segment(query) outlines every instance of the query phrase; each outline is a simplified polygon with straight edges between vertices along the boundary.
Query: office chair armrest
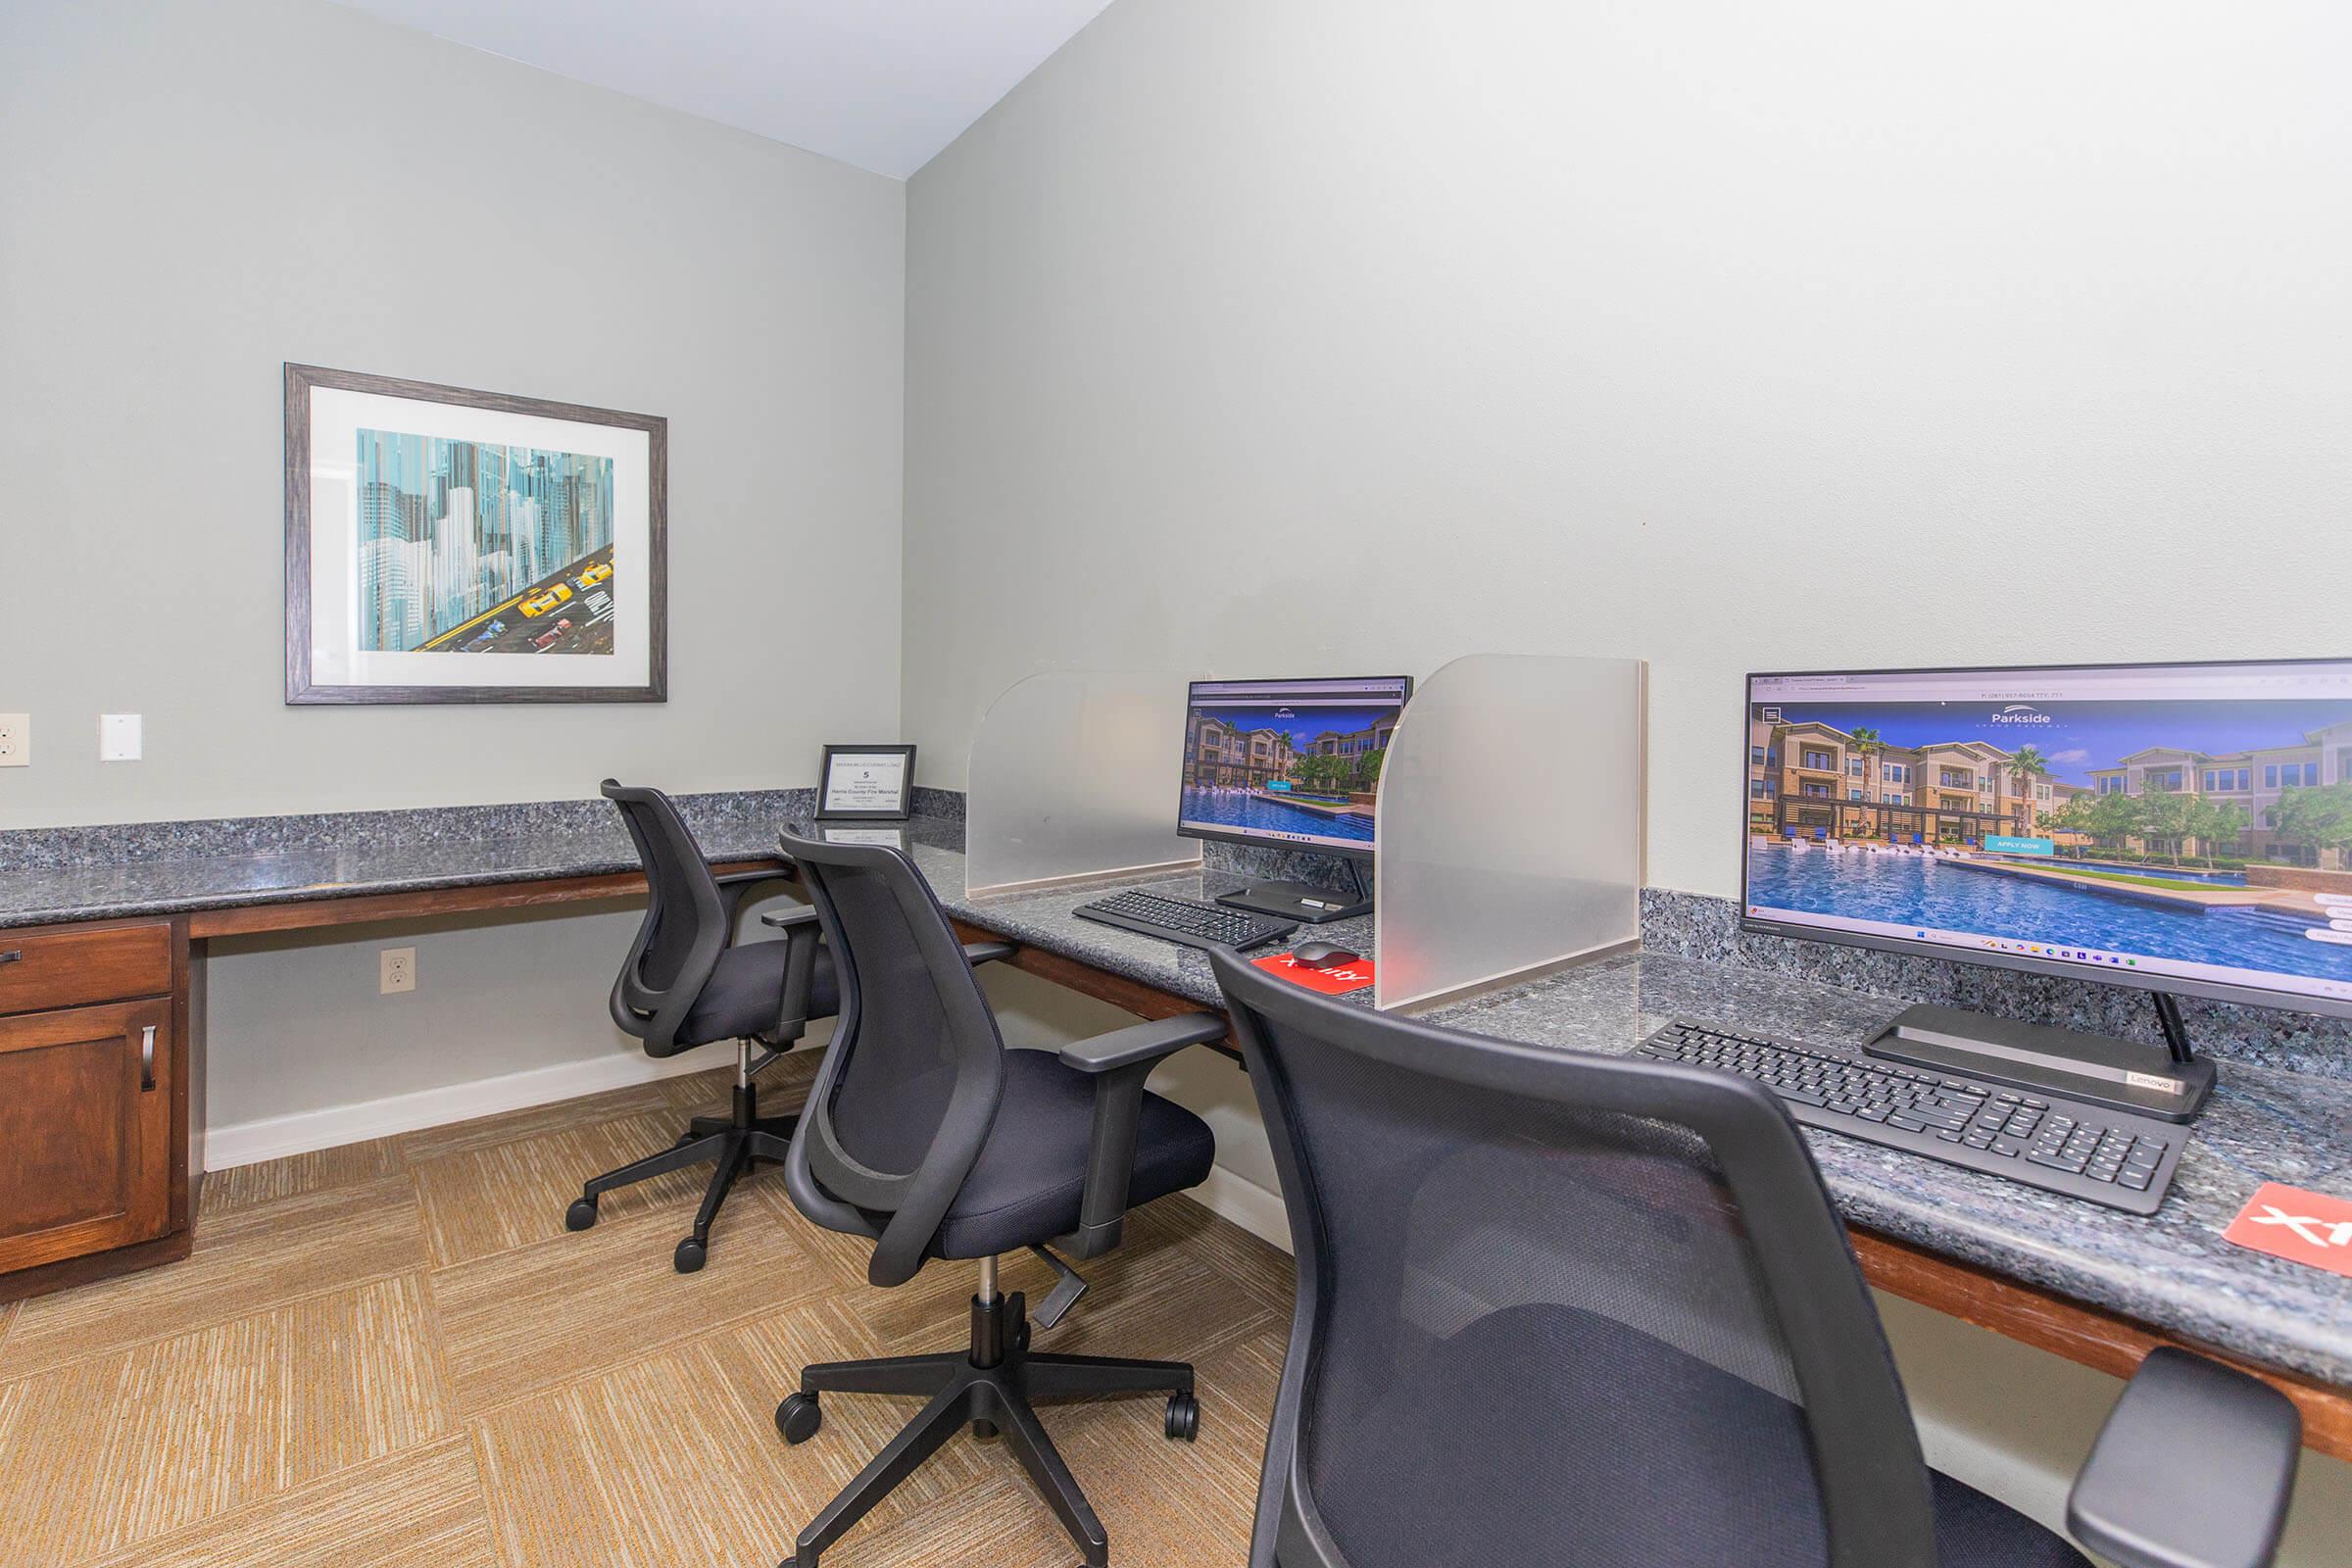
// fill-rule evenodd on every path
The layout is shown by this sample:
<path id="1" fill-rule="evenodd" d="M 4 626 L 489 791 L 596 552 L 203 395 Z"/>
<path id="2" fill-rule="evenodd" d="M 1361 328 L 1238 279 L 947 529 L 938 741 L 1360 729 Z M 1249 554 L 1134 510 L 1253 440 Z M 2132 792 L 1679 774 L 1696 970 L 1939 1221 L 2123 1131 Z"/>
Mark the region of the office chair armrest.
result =
<path id="1" fill-rule="evenodd" d="M 1088 1164 L 1078 1229 L 1055 1240 L 1054 1247 L 1081 1261 L 1106 1252 L 1119 1243 L 1135 1162 L 1145 1083 L 1152 1069 L 1169 1054 L 1193 1045 L 1209 1044 L 1224 1038 L 1229 1026 L 1222 1015 L 1197 1012 L 1133 1025 L 1069 1045 L 1058 1054 L 1060 1061 L 1096 1077 L 1096 1087 Z"/>
<path id="2" fill-rule="evenodd" d="M 2079 1542 L 2128 1568 L 2264 1568 L 2273 1561 L 2293 1489 L 2301 1446 L 2301 1419 L 2294 1404 L 2276 1390 L 2244 1373 L 2178 1348 L 2158 1348 L 2146 1357 L 2110 1413 L 2070 1494 L 2067 1524 Z"/>
<path id="3" fill-rule="evenodd" d="M 1091 1073 L 1105 1073 L 1139 1064 L 1151 1064 L 1188 1046 L 1212 1044 L 1225 1038 L 1231 1027 L 1223 1014 L 1193 1012 L 1136 1024 L 1064 1046 L 1058 1055 L 1063 1064 Z"/>
<path id="4" fill-rule="evenodd" d="M 798 881 L 800 876 L 797 867 L 783 862 L 772 866 L 722 873 L 714 873 L 713 880 L 721 888 L 746 886 L 772 881 Z"/>
<path id="5" fill-rule="evenodd" d="M 820 940 L 814 908 L 769 911 L 761 915 L 761 923 L 786 932 L 786 975 L 773 1037 L 782 1051 L 805 1036 L 813 982 L 813 970 Z"/>
<path id="6" fill-rule="evenodd" d="M 975 967 L 985 963 L 1008 959 L 1019 952 L 1018 945 L 1010 942 L 995 940 L 962 943 L 962 950 L 967 963 Z"/>
<path id="7" fill-rule="evenodd" d="M 798 881 L 797 867 L 777 866 L 713 875 L 713 881 L 737 912 L 752 899 L 756 890 L 768 883 Z"/>

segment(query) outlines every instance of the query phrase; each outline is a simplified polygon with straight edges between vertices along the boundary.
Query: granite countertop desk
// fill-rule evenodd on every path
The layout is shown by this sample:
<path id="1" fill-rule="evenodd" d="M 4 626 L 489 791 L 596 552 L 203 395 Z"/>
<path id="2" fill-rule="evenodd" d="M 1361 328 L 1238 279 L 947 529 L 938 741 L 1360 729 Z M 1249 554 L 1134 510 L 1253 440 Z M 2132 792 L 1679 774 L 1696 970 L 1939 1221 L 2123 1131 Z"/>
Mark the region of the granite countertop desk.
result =
<path id="1" fill-rule="evenodd" d="M 514 887 L 559 880 L 638 877 L 640 860 L 616 811 L 602 800 L 592 801 L 24 831 L 0 835 L 0 928 L 147 916 L 187 915 L 197 937 L 242 928 L 269 929 L 277 921 L 208 921 L 207 914 L 301 905 L 328 917 L 360 916 L 334 907 L 335 902 Z M 776 825 L 811 807 L 809 790 L 685 797 L 677 803 L 712 861 L 725 867 L 778 862 Z M 609 894 L 624 897 L 633 889 L 615 885 Z"/>
<path id="2" fill-rule="evenodd" d="M 2341 1424 L 2352 1403 L 2352 1279 L 2252 1252 L 2223 1242 L 2220 1233 L 2263 1181 L 2352 1192 L 2352 1082 L 2230 1060 L 2211 1105 L 2195 1124 L 2164 1207 L 2144 1218 L 1824 1131 L 1803 1130 L 1841 1215 L 1861 1231 L 1865 1265 L 1882 1262 L 1867 1245 L 1870 1234 L 2210 1348 L 2326 1386 L 2335 1409 L 2325 1427 L 2305 1402 L 2313 1443 L 2344 1454 L 2352 1429 Z M 1830 1049 L 1855 1050 L 1909 1003 L 1718 962 L 1642 953 L 1606 958 L 1439 1009 L 1430 1020 L 1466 1031 L 1561 1049 L 1627 1054 L 1659 1025 L 1682 1017 Z M 909 853 L 957 919 L 1206 1007 L 1222 1004 L 1205 957 L 1196 951 L 1074 917 L 1072 909 L 1095 894 L 1081 886 L 972 899 L 966 894 L 959 824 L 918 824 Z M 1211 871 L 1123 883 L 1188 897 L 1214 896 L 1240 880 Z M 1364 918 L 1314 928 L 1314 937 L 1372 953 L 1373 921 Z M 1877 1266 L 1873 1280 L 1906 1295 Z"/>
<path id="3" fill-rule="evenodd" d="M 2033 1293 L 2032 1312 L 2093 1310 L 2084 1321 L 2019 1332 L 2020 1308 L 1984 1306 L 1948 1284 L 1919 1298 L 2117 1372 L 2156 1338 L 2178 1338 L 2290 1376 L 2314 1446 L 2352 1457 L 2352 1279 L 2234 1249 L 2219 1233 L 2262 1181 L 2352 1191 L 2352 1082 L 2230 1060 L 2157 1216 L 2141 1218 L 1819 1130 L 1804 1133 L 1874 1280 L 1904 1295 L 1899 1258 L 1878 1255 L 1873 1237 Z M 635 872 L 633 847 L 602 801 L 552 806 L 255 820 L 299 825 L 250 831 L 235 854 L 219 853 L 221 823 L 191 840 L 165 827 L 53 835 L 13 858 L 0 834 L 0 927 L 236 909 Z M 1611 957 L 1442 1008 L 1434 1021 L 1469 1031 L 1564 1049 L 1624 1054 L 1669 1018 L 1701 1020 L 1831 1048 L 1854 1048 L 1906 1003 L 1730 964 L 1647 954 Z M 1109 978 L 1096 993 L 1123 1003 L 1142 995 L 1159 1011 L 1221 1002 L 1200 953 L 1073 916 L 1091 890 L 1074 886 L 971 899 L 966 888 L 961 821 L 918 816 L 907 829 L 907 850 L 949 911 L 961 922 L 1022 943 L 1037 973 Z M 808 791 L 682 800 L 681 805 L 714 863 L 773 863 L 777 823 L 808 812 Z M 1239 880 L 1207 870 L 1136 883 L 1198 898 Z M 1350 920 L 1316 929 L 1315 936 L 1372 952 L 1372 921 Z M 333 843 L 320 842 L 316 823 L 337 824 Z"/>

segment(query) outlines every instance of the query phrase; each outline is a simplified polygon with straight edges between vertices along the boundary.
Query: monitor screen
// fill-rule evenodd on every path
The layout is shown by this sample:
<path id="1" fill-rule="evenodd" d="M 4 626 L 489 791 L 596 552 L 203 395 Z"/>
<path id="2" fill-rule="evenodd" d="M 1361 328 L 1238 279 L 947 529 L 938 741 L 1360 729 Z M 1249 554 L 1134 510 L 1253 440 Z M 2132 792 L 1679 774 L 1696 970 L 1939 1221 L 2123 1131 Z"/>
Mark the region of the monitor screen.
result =
<path id="1" fill-rule="evenodd" d="M 1411 691 L 1408 676 L 1195 682 L 1191 686 L 1186 719 L 1178 828 L 1186 837 L 1294 845 L 1365 856 L 1373 850 L 1375 792 L 1390 740 Z"/>
<path id="2" fill-rule="evenodd" d="M 2352 1016 L 2352 660 L 2311 662 L 1750 675 L 1748 682 L 1743 923 L 1759 929 L 2267 1004 Z"/>

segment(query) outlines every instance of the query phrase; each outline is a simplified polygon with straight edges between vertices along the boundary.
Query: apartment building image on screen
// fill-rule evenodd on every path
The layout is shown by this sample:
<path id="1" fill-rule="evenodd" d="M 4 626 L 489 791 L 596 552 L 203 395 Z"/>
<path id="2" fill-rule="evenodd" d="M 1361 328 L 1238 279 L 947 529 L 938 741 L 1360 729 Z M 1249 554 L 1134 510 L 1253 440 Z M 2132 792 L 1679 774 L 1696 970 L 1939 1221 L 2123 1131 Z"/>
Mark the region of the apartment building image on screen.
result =
<path id="1" fill-rule="evenodd" d="M 1750 676 L 1748 686 L 1744 910 L 1751 921 L 2105 970 L 2144 987 L 2183 981 L 2352 1004 L 2352 660 L 2340 662 Z"/>
<path id="2" fill-rule="evenodd" d="M 1195 682 L 1190 690 L 1184 741 L 1179 828 L 1189 835 L 1293 844 L 1363 853 L 1373 849 L 1376 789 L 1391 741 L 1411 688 L 1407 677 Z"/>

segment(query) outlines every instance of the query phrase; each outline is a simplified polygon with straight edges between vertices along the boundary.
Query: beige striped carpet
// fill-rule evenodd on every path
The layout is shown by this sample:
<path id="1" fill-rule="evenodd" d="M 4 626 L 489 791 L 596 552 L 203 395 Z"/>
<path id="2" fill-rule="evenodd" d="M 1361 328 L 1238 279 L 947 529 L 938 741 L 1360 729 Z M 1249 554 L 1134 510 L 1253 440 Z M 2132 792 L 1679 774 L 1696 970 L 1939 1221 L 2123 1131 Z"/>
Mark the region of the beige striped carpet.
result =
<path id="1" fill-rule="evenodd" d="M 800 1219 L 771 1171 L 738 1187 L 714 1231 L 709 1267 L 684 1278 L 669 1267 L 704 1180 L 692 1171 L 608 1197 L 595 1230 L 567 1235 L 560 1217 L 584 1177 L 667 1145 L 689 1112 L 715 1111 L 725 1080 L 709 1074 L 220 1173 L 207 1179 L 195 1251 L 184 1263 L 0 1308 L 0 1560 L 14 1568 L 429 1565 L 433 1568 L 766 1568 L 789 1550 L 792 1536 L 917 1407 L 911 1400 L 833 1396 L 819 1437 L 788 1450 L 770 1417 L 804 1361 L 954 1348 L 965 1334 L 969 1266 L 935 1264 L 895 1292 L 864 1284 L 864 1247 Z M 1158 1399 L 1053 1405 L 1045 1420 L 1110 1532 L 1113 1562 L 1128 1568 L 1244 1563 L 1261 1448 L 1289 1317 L 1289 1258 L 1181 1197 L 1138 1213 L 1123 1250 L 1089 1269 L 1095 1290 L 1040 1348 L 1195 1361 L 1204 1429 L 1193 1446 L 1163 1440 Z M 1066 1565 L 1078 1559 L 1008 1453 L 963 1436 L 824 1559 L 839 1568 Z M 1051 1276 L 1028 1257 L 1006 1261 L 1007 1286 L 1042 1296 Z M 799 1092 L 789 1079 L 767 1090 L 775 1105 Z"/>

